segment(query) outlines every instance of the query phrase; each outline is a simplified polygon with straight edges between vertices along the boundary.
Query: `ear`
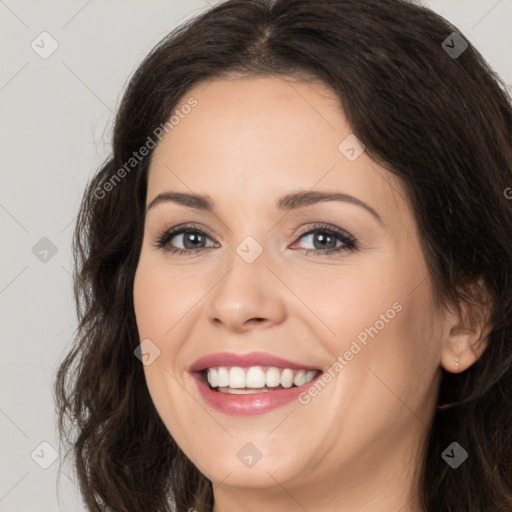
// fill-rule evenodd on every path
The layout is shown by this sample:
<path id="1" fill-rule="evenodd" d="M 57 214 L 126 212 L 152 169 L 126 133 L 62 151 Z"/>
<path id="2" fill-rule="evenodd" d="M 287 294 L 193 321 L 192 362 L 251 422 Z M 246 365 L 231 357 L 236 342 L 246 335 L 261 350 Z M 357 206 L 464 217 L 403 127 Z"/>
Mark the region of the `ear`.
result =
<path id="1" fill-rule="evenodd" d="M 454 373 L 459 373 L 464 371 L 472 365 L 482 355 L 488 344 L 488 337 L 493 328 L 489 324 L 489 318 L 492 311 L 489 296 L 484 289 L 482 280 L 478 280 L 474 288 L 475 302 L 459 302 L 461 314 L 456 310 L 446 311 L 445 326 L 441 358 L 441 366 L 447 371 Z"/>

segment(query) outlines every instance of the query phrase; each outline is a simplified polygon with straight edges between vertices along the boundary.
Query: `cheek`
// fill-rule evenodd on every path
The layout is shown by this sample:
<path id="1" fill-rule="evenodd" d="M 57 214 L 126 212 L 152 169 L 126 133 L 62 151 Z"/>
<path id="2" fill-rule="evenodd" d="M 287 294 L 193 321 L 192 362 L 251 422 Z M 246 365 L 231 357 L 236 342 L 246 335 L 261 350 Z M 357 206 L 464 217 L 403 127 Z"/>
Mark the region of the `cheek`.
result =
<path id="1" fill-rule="evenodd" d="M 370 265 L 362 264 L 354 259 L 354 263 L 349 262 L 339 268 L 320 269 L 313 275 L 309 274 L 306 280 L 302 274 L 293 285 L 299 296 L 307 297 L 306 305 L 316 316 L 315 323 L 318 327 L 317 335 L 328 345 L 332 352 L 339 354 L 349 349 L 352 341 L 358 339 L 364 346 L 364 342 L 379 336 L 383 333 L 392 330 L 391 326 L 398 321 L 403 308 L 404 294 L 401 290 L 406 289 L 407 283 L 402 283 L 396 273 L 396 264 L 392 265 L 386 261 L 374 262 Z"/>
<path id="2" fill-rule="evenodd" d="M 187 312 L 198 299 L 200 291 L 199 285 L 194 283 L 194 273 L 186 271 L 183 267 L 170 267 L 155 258 L 147 257 L 142 253 L 135 276 L 133 293 L 134 301 L 134 306 L 139 333 L 141 337 L 153 337 L 163 339 L 166 335 L 171 336 L 170 331 L 186 316 Z"/>
<path id="3" fill-rule="evenodd" d="M 151 395 L 158 410 L 165 404 L 164 410 L 169 407 L 169 399 L 173 405 L 172 410 L 181 410 L 185 398 L 177 381 L 181 379 L 184 371 L 183 349 L 186 345 L 187 335 L 190 330 L 189 315 L 192 307 L 200 298 L 198 287 L 190 284 L 195 278 L 190 276 L 191 272 L 185 273 L 183 268 L 171 267 L 143 252 L 134 279 L 133 296 L 137 327 L 140 340 L 151 340 L 150 351 L 154 350 L 156 354 L 150 365 L 144 367 L 146 381 Z"/>
<path id="4" fill-rule="evenodd" d="M 176 282 L 178 277 L 173 275 L 161 265 L 141 254 L 134 281 L 133 297 L 137 326 L 140 340 L 151 340 L 153 350 L 157 355 L 144 369 L 146 384 L 153 403 L 159 415 L 172 436 L 186 446 L 185 426 L 195 419 L 190 414 L 191 403 L 187 395 L 182 392 L 182 388 L 178 382 L 180 378 L 178 363 L 181 345 L 178 340 L 179 332 L 180 320 L 186 313 L 185 305 L 189 302 Z"/>
<path id="5" fill-rule="evenodd" d="M 411 382 L 421 378 L 427 386 L 439 365 L 441 350 L 441 340 L 436 311 L 433 302 L 430 281 L 422 278 L 426 271 L 422 265 L 398 265 L 395 260 L 372 267 L 353 268 L 337 276 L 334 272 L 325 283 L 317 280 L 307 293 L 308 304 L 322 321 L 317 334 L 333 358 L 339 356 L 345 357 L 347 373 L 360 383 L 371 377 L 370 370 L 384 377 L 389 384 L 395 385 L 406 393 Z"/>

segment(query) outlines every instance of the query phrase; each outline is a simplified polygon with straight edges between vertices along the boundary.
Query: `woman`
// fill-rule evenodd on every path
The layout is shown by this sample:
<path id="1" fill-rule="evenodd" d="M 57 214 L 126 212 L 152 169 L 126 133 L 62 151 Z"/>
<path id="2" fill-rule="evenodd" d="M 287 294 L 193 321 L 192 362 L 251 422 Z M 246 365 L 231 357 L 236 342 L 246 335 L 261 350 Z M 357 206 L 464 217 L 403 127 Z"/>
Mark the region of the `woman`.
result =
<path id="1" fill-rule="evenodd" d="M 115 121 L 113 152 L 85 191 L 74 239 L 77 272 L 75 290 L 80 322 L 74 347 L 58 371 L 56 393 L 62 437 L 70 444 L 84 500 L 90 510 L 143 511 L 368 511 L 512 511 L 511 364 L 512 207 L 506 191 L 512 184 L 512 108 L 503 83 L 461 33 L 434 12 L 404 0 L 229 0 L 175 30 L 152 51 L 132 77 Z"/>

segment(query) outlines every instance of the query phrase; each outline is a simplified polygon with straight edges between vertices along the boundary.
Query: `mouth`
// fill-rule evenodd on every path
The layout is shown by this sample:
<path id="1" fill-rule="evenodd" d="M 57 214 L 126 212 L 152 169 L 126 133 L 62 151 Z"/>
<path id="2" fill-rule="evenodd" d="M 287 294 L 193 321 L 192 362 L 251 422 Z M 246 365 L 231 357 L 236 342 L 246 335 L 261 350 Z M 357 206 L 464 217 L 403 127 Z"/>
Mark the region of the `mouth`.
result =
<path id="1" fill-rule="evenodd" d="M 317 370 L 290 368 L 282 368 L 274 366 L 252 366 L 248 367 L 232 366 L 218 366 L 204 369 L 200 373 L 201 380 L 211 391 L 235 395 L 275 392 L 304 386 L 314 380 L 321 373 L 321 370 Z"/>
<path id="2" fill-rule="evenodd" d="M 323 373 L 321 369 L 286 360 L 263 352 L 241 353 L 224 352 L 206 356 L 194 362 L 188 369 L 188 373 L 197 386 L 200 395 L 205 405 L 221 413 L 234 416 L 247 416 L 267 413 L 298 400 L 299 395 L 315 383 Z"/>

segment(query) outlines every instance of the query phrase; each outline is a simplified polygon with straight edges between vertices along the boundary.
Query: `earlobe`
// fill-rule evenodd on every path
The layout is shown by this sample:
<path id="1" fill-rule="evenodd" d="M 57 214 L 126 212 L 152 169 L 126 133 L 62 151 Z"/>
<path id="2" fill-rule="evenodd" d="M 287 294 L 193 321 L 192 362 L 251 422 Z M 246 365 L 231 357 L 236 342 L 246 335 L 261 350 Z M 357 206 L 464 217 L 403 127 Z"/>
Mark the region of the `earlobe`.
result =
<path id="1" fill-rule="evenodd" d="M 451 332 L 443 347 L 441 359 L 441 364 L 444 369 L 453 373 L 459 373 L 464 371 L 476 362 L 483 353 L 487 345 L 487 338 L 480 338 L 480 330 L 475 331 L 467 329 L 464 333 L 457 329 L 457 333 Z"/>
<path id="2" fill-rule="evenodd" d="M 461 303 L 462 319 L 457 312 L 449 312 L 447 316 L 447 333 L 443 341 L 443 345 L 441 359 L 441 366 L 447 371 L 453 373 L 460 373 L 464 371 L 474 364 L 482 355 L 488 343 L 488 336 L 491 329 L 487 324 L 490 311 L 486 310 L 484 311 L 482 307 L 465 303 Z"/>

